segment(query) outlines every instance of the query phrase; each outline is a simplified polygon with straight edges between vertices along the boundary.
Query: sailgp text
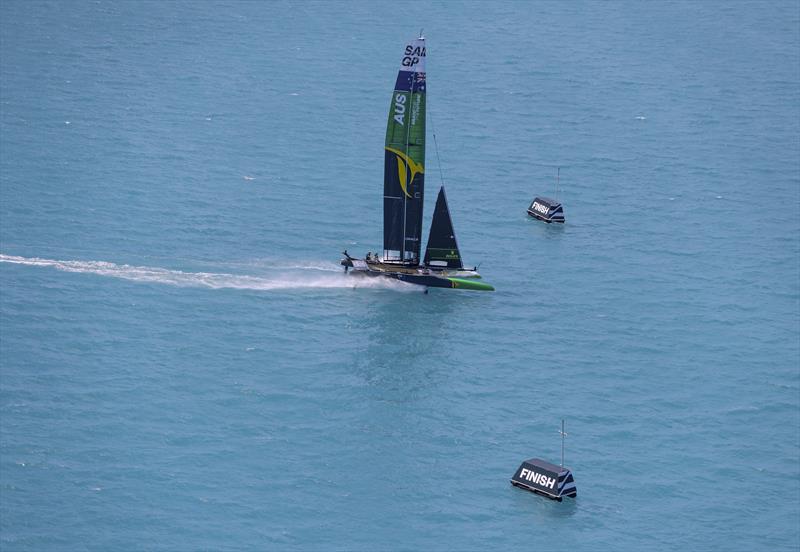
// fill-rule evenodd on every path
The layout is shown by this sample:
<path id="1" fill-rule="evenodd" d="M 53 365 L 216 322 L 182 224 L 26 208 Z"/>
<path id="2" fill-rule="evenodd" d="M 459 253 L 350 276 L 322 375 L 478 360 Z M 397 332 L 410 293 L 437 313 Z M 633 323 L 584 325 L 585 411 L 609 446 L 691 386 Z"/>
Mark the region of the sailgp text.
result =
<path id="1" fill-rule="evenodd" d="M 402 67 L 414 67 L 420 60 L 420 58 L 424 58 L 426 54 L 425 53 L 426 47 L 414 47 L 410 45 L 407 45 L 405 51 L 405 56 L 402 61 Z"/>

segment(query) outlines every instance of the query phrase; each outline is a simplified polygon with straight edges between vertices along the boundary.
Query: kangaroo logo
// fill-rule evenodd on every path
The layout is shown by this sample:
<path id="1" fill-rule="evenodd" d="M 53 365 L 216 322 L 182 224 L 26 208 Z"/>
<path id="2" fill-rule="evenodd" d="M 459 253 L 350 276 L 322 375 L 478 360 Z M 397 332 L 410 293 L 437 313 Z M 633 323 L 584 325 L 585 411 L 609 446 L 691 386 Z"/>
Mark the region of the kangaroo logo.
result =
<path id="1" fill-rule="evenodd" d="M 394 148 L 386 147 L 385 149 L 393 153 L 397 156 L 397 161 L 399 182 L 404 195 L 410 199 L 414 199 L 408 191 L 408 187 L 413 181 L 417 173 L 424 173 L 424 167 L 420 164 L 415 163 L 408 155 Z"/>

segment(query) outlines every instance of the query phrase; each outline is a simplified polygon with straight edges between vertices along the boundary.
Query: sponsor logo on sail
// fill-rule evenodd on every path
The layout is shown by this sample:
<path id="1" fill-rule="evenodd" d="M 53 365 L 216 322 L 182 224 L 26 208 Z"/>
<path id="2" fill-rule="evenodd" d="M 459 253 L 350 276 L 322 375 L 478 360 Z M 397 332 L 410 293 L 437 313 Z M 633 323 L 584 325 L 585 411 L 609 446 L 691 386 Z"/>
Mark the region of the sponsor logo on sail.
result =
<path id="1" fill-rule="evenodd" d="M 414 99 L 412 107 L 411 116 L 411 124 L 412 126 L 416 125 L 417 117 L 418 119 L 421 103 L 421 97 L 418 93 Z"/>
<path id="2" fill-rule="evenodd" d="M 408 191 L 408 187 L 413 181 L 415 177 L 418 173 L 424 173 L 424 166 L 415 162 L 405 153 L 394 148 L 386 147 L 385 149 L 397 156 L 397 161 L 399 182 L 404 195 L 411 200 L 413 197 Z"/>

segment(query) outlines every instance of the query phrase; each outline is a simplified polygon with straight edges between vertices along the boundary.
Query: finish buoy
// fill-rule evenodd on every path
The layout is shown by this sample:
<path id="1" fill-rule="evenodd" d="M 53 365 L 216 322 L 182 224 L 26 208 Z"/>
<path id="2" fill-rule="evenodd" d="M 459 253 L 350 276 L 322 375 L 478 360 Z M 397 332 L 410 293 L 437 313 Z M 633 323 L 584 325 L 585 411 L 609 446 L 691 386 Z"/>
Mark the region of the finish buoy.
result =
<path id="1" fill-rule="evenodd" d="M 561 501 L 564 496 L 577 497 L 577 491 L 573 476 L 570 470 L 547 462 L 538 458 L 524 460 L 510 481 L 512 485 L 541 495 L 554 500 Z"/>
<path id="2" fill-rule="evenodd" d="M 528 208 L 527 212 L 530 216 L 548 223 L 556 222 L 561 223 L 565 222 L 564 212 L 561 204 L 558 200 L 558 192 L 560 176 L 560 166 L 557 173 L 555 192 L 555 200 L 543 196 L 535 197 L 533 201 Z"/>
<path id="3" fill-rule="evenodd" d="M 561 203 L 549 198 L 543 197 L 536 197 L 526 211 L 530 216 L 548 223 L 556 222 L 561 223 L 565 222 L 564 212 Z"/>
<path id="4" fill-rule="evenodd" d="M 560 432 L 562 439 L 562 453 L 561 466 L 555 465 L 538 458 L 533 458 L 523 461 L 510 481 L 512 485 L 535 493 L 560 502 L 565 496 L 574 498 L 578 495 L 572 471 L 564 467 L 564 439 L 566 435 L 564 428 L 564 421 L 563 419 Z"/>

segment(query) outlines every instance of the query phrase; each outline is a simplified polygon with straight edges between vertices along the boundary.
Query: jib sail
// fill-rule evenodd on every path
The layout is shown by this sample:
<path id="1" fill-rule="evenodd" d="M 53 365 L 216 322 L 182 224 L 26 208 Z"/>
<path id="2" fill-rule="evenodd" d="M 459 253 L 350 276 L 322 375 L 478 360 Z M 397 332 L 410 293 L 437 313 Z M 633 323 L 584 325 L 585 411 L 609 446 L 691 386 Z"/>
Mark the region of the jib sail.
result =
<path id="1" fill-rule="evenodd" d="M 451 268 L 462 269 L 463 265 L 460 255 L 448 207 L 444 187 L 441 186 L 437 199 L 424 259 L 424 265 L 432 267 Z"/>
<path id="2" fill-rule="evenodd" d="M 419 264 L 420 256 L 424 187 L 425 141 L 425 118 L 426 83 L 425 66 L 426 48 L 425 39 L 421 37 L 406 44 L 390 104 L 385 145 L 384 192 L 384 260 L 412 265 Z"/>

